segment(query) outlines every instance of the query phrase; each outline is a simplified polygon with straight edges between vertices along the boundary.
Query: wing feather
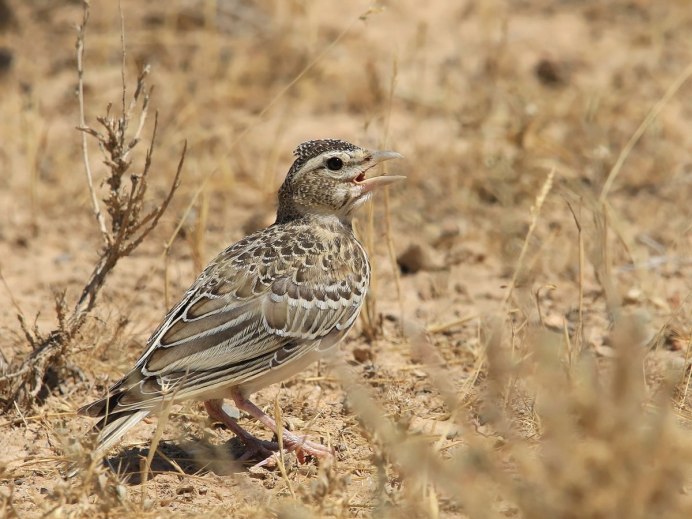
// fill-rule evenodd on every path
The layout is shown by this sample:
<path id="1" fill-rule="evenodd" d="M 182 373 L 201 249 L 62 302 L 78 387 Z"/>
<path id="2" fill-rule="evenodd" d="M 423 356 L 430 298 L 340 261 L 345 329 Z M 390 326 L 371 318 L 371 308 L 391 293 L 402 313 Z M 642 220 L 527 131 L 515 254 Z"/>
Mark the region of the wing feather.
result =
<path id="1" fill-rule="evenodd" d="M 215 388 L 242 384 L 317 349 L 323 350 L 336 344 L 353 325 L 363 303 L 369 280 L 369 268 L 363 248 L 351 237 L 335 239 L 326 247 L 307 227 L 303 230 L 286 232 L 271 227 L 248 237 L 226 250 L 207 268 L 175 307 L 168 314 L 149 340 L 148 347 L 131 373 L 111 388 L 107 402 L 111 412 L 151 409 L 167 395 L 174 393 L 178 400 Z M 102 408 L 92 403 L 91 413 Z"/>

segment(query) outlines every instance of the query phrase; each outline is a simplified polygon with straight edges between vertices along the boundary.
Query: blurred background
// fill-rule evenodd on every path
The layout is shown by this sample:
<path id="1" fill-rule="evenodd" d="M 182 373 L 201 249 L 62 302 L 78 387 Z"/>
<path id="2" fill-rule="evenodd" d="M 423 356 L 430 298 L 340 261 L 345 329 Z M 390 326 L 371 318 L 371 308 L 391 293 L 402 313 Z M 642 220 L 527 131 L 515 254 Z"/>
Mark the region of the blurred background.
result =
<path id="1" fill-rule="evenodd" d="M 156 231 L 113 271 L 69 359 L 83 375 L 59 386 L 28 422 L 7 421 L 0 429 L 0 456 L 16 489 L 4 499 L 25 515 L 42 514 L 41 494 L 66 513 L 96 513 L 100 502 L 132 514 L 132 495 L 83 500 L 53 481 L 56 468 L 25 462 L 57 455 L 61 426 L 85 431 L 87 422 L 70 415 L 131 366 L 164 313 L 213 256 L 249 232 L 273 222 L 276 191 L 292 161 L 292 150 L 305 139 L 339 138 L 367 147 L 393 149 L 406 157 L 386 167 L 409 180 L 373 201 L 358 217 L 355 228 L 370 250 L 376 275 L 368 308 L 344 346 L 344 355 L 394 429 L 366 420 L 330 371 L 316 366 L 307 379 L 264 391 L 257 401 L 266 407 L 279 397 L 284 413 L 347 445 L 336 467 L 308 470 L 292 464 L 287 480 L 273 473 L 259 477 L 167 469 L 152 480 L 154 509 L 164 511 L 255 514 L 268 499 L 277 507 L 298 488 L 302 513 L 318 516 L 374 516 L 644 517 L 653 512 L 683 517 L 689 512 L 690 406 L 692 243 L 692 6 L 688 0 L 568 0 L 381 2 L 193 0 L 151 3 L 121 0 L 122 18 L 116 2 L 92 2 L 85 40 L 84 90 L 87 125 L 99 129 L 98 116 L 121 109 L 123 69 L 129 101 L 140 70 L 150 65 L 151 108 L 143 136 L 151 135 L 154 110 L 159 118 L 148 199 L 152 207 L 162 200 L 174 176 L 184 140 L 188 145 L 182 183 Z M 54 293 L 64 291 L 73 305 L 97 258 L 102 243 L 93 214 L 82 161 L 75 42 L 83 7 L 79 1 L 1 0 L 0 5 L 0 261 L 0 350 L 5 363 L 30 351 L 15 314 L 47 332 L 56 324 Z M 452 459 L 453 471 L 432 464 L 416 473 L 396 452 L 414 437 L 436 445 L 420 459 Z M 201 407 L 189 403 L 164 438 L 205 434 Z M 97 146 L 90 142 L 89 154 L 98 196 L 105 196 L 105 167 Z M 156 422 L 129 437 L 146 448 Z M 435 472 L 466 482 L 456 491 L 435 480 Z M 133 155 L 133 173 L 143 168 L 145 143 Z M 613 375 L 620 386 L 584 395 L 583 388 L 608 387 Z M 210 442 L 223 445 L 229 434 L 215 429 Z M 658 466 L 649 484 L 638 478 Z M 556 418 L 556 408 L 577 413 Z M 589 368 L 575 368 L 584 357 Z"/>

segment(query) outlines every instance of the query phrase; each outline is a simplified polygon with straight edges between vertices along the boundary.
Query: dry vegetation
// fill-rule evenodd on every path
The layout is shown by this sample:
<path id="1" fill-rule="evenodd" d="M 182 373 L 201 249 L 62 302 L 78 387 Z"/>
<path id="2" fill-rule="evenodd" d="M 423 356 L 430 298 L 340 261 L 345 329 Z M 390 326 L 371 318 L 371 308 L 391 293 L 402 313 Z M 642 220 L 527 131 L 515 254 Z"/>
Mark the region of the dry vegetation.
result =
<path id="1" fill-rule="evenodd" d="M 692 517 L 692 92 L 692 11 L 687 0 L 427 2 L 403 0 L 372 10 L 367 3 L 303 1 L 181 0 L 157 4 L 124 0 L 126 99 L 132 98 L 139 73 L 151 64 L 149 109 L 160 114 L 147 191 L 137 201 L 140 218 L 165 208 L 157 228 L 116 264 L 81 323 L 50 362 L 60 366 L 38 380 L 0 418 L 0 517 L 189 517 L 515 517 L 528 518 Z M 335 463 L 301 465 L 289 454 L 281 470 L 250 470 L 231 462 L 242 446 L 225 429 L 212 427 L 198 402 L 173 407 L 148 473 L 143 468 L 159 421 L 142 423 L 109 458 L 114 471 L 90 459 L 89 420 L 75 416 L 75 409 L 101 393 L 135 361 L 161 316 L 216 251 L 272 220 L 273 198 L 299 141 L 331 136 L 402 152 L 407 162 L 391 166 L 410 178 L 359 216 L 358 231 L 370 248 L 377 275 L 366 314 L 343 346 L 342 362 L 312 367 L 305 376 L 259 393 L 257 403 L 266 409 L 280 408 L 288 425 L 329 441 L 339 449 Z M 105 233 L 117 236 L 117 215 L 104 213 L 104 227 L 97 222 L 84 172 L 75 44 L 83 7 L 77 2 L 0 0 L 0 393 L 7 396 L 16 366 L 32 357 L 32 344 L 62 328 L 109 245 Z M 121 18 L 114 2 L 94 2 L 86 36 L 84 91 L 86 125 L 102 132 L 96 118 L 122 102 Z M 88 153 L 98 201 L 106 208 L 113 194 L 112 175 L 93 140 Z M 146 144 L 131 153 L 128 174 L 146 170 Z M 166 208 L 185 139 L 188 149 L 179 189 Z M 67 461 L 82 466 L 76 478 L 62 479 Z M 147 118 L 141 135 L 151 135 L 155 117 Z M 267 432 L 244 418 L 243 423 L 261 436 Z"/>

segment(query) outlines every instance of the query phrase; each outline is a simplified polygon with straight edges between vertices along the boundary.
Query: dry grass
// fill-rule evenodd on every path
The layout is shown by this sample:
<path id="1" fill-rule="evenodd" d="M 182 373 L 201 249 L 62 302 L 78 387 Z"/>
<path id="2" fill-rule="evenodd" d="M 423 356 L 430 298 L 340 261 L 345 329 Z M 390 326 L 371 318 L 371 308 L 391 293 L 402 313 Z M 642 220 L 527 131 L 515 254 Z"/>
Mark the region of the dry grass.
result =
<path id="1" fill-rule="evenodd" d="M 180 0 L 162 8 L 123 0 L 127 45 L 126 76 L 133 79 L 149 63 L 159 116 L 156 155 L 143 215 L 165 198 L 177 167 L 183 140 L 189 141 L 184 180 L 153 233 L 114 269 L 66 355 L 79 368 L 29 410 L 18 406 L 0 418 L 0 517 L 68 516 L 495 517 L 691 517 L 692 333 L 692 175 L 691 50 L 692 13 L 684 0 L 656 3 L 630 1 L 518 2 L 390 2 L 384 10 L 350 3 Z M 337 446 L 335 463 L 301 465 L 288 453 L 275 471 L 250 471 L 231 462 L 241 448 L 226 430 L 213 428 L 196 402 L 170 408 L 169 420 L 139 425 L 109 459 L 114 471 L 91 459 L 87 422 L 73 413 L 129 368 L 165 310 L 217 250 L 272 219 L 273 197 L 299 141 L 323 136 L 399 150 L 408 160 L 396 166 L 410 180 L 361 214 L 357 226 L 374 258 L 376 281 L 368 312 L 344 345 L 340 362 L 312 367 L 305 376 L 259 393 L 257 403 L 288 425 Z M 1 372 L 31 352 L 15 316 L 21 311 L 32 333 L 56 329 L 53 291 L 77 301 L 103 242 L 83 172 L 73 28 L 82 20 L 79 3 L 7 1 L 13 14 L 0 23 L 0 46 L 13 54 L 13 63 L 0 71 L 0 169 Z M 105 105 L 121 103 L 120 17 L 116 5 L 93 4 L 85 57 L 85 121 L 92 126 Z M 90 162 L 97 202 L 108 196 L 107 171 L 92 148 Z M 69 459 L 82 467 L 75 479 L 63 480 L 60 474 Z M 132 164 L 133 172 L 144 169 L 143 156 Z M 243 420 L 257 434 L 267 436 L 262 428 Z"/>

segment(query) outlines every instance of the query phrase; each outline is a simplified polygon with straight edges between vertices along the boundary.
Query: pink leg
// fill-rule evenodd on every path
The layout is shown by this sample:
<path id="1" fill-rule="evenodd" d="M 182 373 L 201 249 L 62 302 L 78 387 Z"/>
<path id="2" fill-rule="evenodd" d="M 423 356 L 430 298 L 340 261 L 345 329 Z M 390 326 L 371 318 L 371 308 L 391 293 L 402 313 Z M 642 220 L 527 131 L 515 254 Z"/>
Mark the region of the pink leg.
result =
<path id="1" fill-rule="evenodd" d="M 283 443 L 289 451 L 295 451 L 298 456 L 299 460 L 304 461 L 305 454 L 317 457 L 330 457 L 333 455 L 331 449 L 324 445 L 309 440 L 304 436 L 299 436 L 291 432 L 284 428 L 282 432 Z M 258 420 L 276 434 L 278 435 L 278 430 L 276 422 L 238 391 L 233 390 L 231 396 L 238 409 L 246 412 Z"/>
<path id="2" fill-rule="evenodd" d="M 243 428 L 237 423 L 236 419 L 230 416 L 223 408 L 223 400 L 208 400 L 204 402 L 206 411 L 212 419 L 222 423 L 238 436 L 241 441 L 245 444 L 247 450 L 239 460 L 242 461 L 255 457 L 260 456 L 268 460 L 278 449 L 278 443 L 266 441 L 257 438 Z"/>

